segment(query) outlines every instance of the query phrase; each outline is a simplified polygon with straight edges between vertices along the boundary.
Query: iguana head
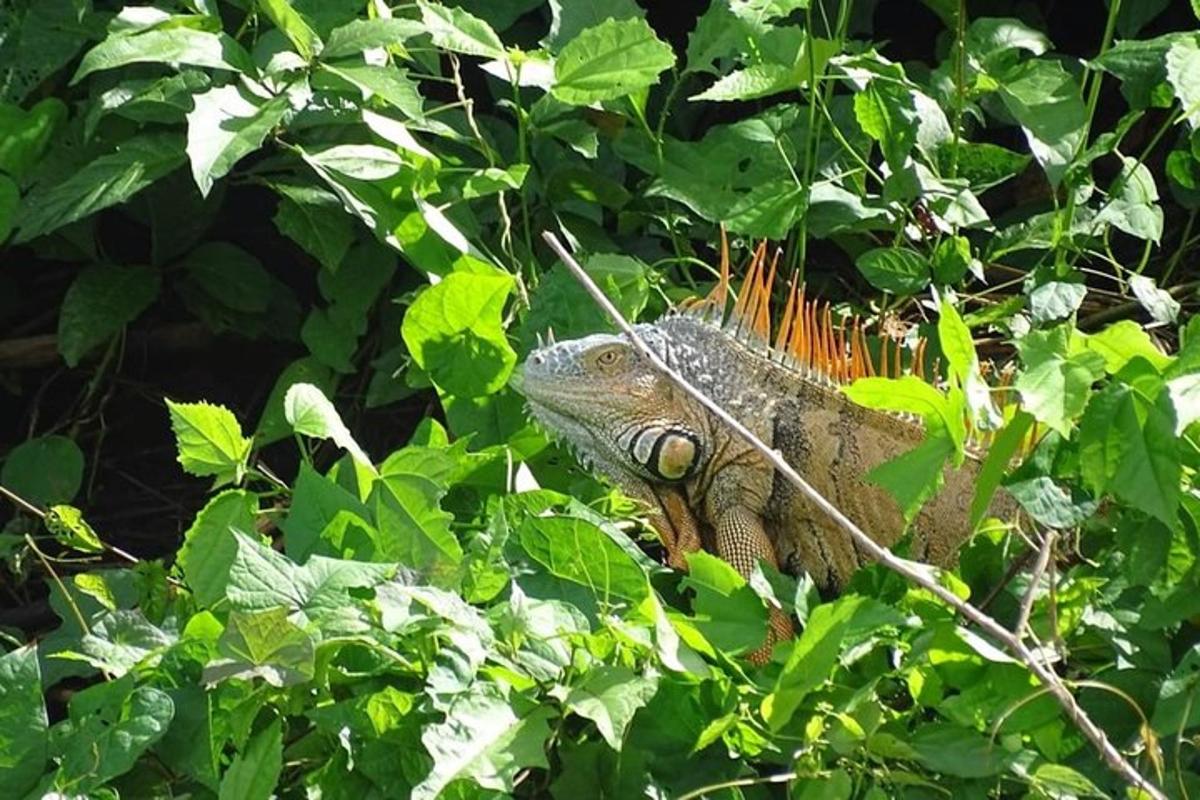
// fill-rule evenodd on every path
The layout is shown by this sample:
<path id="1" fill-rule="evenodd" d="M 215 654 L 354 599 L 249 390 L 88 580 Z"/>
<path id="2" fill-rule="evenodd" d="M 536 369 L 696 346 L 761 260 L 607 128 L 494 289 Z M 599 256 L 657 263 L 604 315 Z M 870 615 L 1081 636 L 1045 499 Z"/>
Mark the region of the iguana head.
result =
<path id="1" fill-rule="evenodd" d="M 652 482 L 674 482 L 690 478 L 701 466 L 706 454 L 703 444 L 704 421 L 702 411 L 653 366 L 623 335 L 596 334 L 534 349 L 525 362 L 521 386 L 534 416 L 552 433 L 568 441 L 582 459 L 608 471 L 619 470 Z M 661 356 L 667 358 L 668 342 L 656 325 L 637 325 L 638 335 Z"/>

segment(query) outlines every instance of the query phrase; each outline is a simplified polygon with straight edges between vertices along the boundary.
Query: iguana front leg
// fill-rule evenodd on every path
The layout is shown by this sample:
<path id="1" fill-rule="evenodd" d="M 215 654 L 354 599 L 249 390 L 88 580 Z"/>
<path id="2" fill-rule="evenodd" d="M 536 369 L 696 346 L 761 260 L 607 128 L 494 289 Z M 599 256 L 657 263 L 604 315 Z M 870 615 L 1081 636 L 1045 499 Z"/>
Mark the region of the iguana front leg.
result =
<path id="1" fill-rule="evenodd" d="M 647 519 L 658 533 L 667 555 L 667 564 L 673 568 L 683 571 L 687 570 L 686 554 L 702 550 L 700 527 L 683 494 L 676 487 L 654 486 L 640 482 L 624 482 L 621 487 L 625 494 L 645 504 L 648 508 Z"/>
<path id="2" fill-rule="evenodd" d="M 765 506 L 766 497 L 752 488 L 762 483 L 762 470 L 743 466 L 732 466 L 727 468 L 714 480 L 708 495 L 706 514 L 713 526 L 715 547 L 719 556 L 730 564 L 739 574 L 749 579 L 760 559 L 778 570 L 778 562 L 774 548 L 765 528 L 761 512 L 754 509 Z M 754 663 L 763 663 L 769 660 L 773 644 L 794 637 L 794 630 L 789 616 L 777 607 L 770 607 L 770 630 L 765 643 L 748 657 Z M 770 486 L 769 466 L 765 485 Z"/>

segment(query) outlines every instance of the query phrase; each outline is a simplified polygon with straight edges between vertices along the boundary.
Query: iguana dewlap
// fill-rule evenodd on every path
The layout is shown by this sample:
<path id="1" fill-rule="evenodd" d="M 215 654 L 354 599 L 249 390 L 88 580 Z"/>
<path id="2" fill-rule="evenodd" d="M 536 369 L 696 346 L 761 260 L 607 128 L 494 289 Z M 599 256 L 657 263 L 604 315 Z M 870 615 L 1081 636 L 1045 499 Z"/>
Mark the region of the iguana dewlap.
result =
<path id="1" fill-rule="evenodd" d="M 747 577 L 760 559 L 793 574 L 808 573 L 821 588 L 838 590 L 866 560 L 846 532 L 819 511 L 740 437 L 661 374 L 621 335 L 597 334 L 538 348 L 525 361 L 522 389 L 536 418 L 550 431 L 566 440 L 584 461 L 609 477 L 627 494 L 645 502 L 673 567 L 686 569 L 685 554 L 702 548 L 719 555 Z M 834 330 L 827 305 L 823 314 L 792 287 L 774 346 L 767 344 L 772 276 L 766 276 L 764 248 L 758 249 L 733 312 L 727 315 L 728 258 L 722 257 L 722 281 L 707 299 L 634 330 L 659 356 L 781 454 L 816 489 L 880 544 L 893 545 L 905 532 L 904 518 L 892 497 L 863 478 L 874 467 L 916 447 L 924 438 L 920 423 L 856 406 L 837 387 L 862 375 L 896 373 L 884 352 L 878 372 L 859 328 Z M 917 516 L 910 556 L 939 565 L 951 565 L 971 529 L 968 517 L 978 465 L 969 459 L 961 470 L 946 469 L 944 489 Z M 779 613 L 771 621 L 775 639 L 791 636 L 791 623 Z"/>

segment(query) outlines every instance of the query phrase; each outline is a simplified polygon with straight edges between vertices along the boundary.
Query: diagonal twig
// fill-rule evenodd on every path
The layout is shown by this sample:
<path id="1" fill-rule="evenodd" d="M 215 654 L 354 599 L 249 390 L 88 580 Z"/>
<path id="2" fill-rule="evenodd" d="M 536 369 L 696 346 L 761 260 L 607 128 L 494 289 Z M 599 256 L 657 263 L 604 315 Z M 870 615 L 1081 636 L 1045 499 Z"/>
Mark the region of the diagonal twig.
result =
<path id="1" fill-rule="evenodd" d="M 1043 533 L 1043 541 L 1039 551 L 1038 558 L 1030 576 L 1030 582 L 1022 599 L 1019 611 L 1018 619 L 1013 629 L 1014 634 L 1019 638 L 1023 638 L 1025 634 L 1025 629 L 1028 624 L 1037 589 L 1048 567 L 1057 531 L 1050 529 Z"/>
<path id="2" fill-rule="evenodd" d="M 850 535 L 857 545 L 878 561 L 930 592 L 985 631 L 1023 663 L 1046 687 L 1063 709 L 1068 718 L 1096 748 L 1107 765 L 1131 785 L 1142 790 L 1154 800 L 1166 800 L 1166 795 L 1134 767 L 1109 740 L 1106 734 L 1085 712 L 1053 669 L 1038 659 L 1023 641 L 993 618 L 961 600 L 935 580 L 929 568 L 897 556 L 869 536 L 834 505 L 810 485 L 783 457 L 781 453 L 768 445 L 666 363 L 637 335 L 632 326 L 552 233 L 545 230 L 543 239 L 581 283 L 591 296 L 628 338 L 633 346 L 658 370 L 745 440 L 808 499 Z"/>

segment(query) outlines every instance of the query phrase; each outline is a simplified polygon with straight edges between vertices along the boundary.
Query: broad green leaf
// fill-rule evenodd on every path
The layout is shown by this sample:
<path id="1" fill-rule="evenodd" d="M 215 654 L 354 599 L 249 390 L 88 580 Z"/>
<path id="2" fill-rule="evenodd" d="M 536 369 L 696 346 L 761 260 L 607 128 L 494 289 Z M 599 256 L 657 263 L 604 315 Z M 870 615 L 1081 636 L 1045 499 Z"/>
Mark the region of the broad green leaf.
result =
<path id="1" fill-rule="evenodd" d="M 955 442 L 943 434 L 930 434 L 918 446 L 871 469 L 865 477 L 869 481 L 885 489 L 897 501 L 906 521 L 911 522 L 925 503 L 936 494 L 943 484 L 946 460 L 956 452 Z"/>
<path id="2" fill-rule="evenodd" d="M 12 651 L 0 656 L 0 792 L 9 797 L 22 797 L 34 787 L 44 770 L 47 754 L 48 717 L 43 698 L 43 687 L 36 646 L 29 645 Z"/>
<path id="3" fill-rule="evenodd" d="M 0 102 L 0 172 L 6 173 L 17 183 L 23 182 L 40 160 L 51 142 L 53 136 L 67 118 L 67 108 L 60 99 L 48 97 L 35 104 L 32 108 L 25 110 L 14 104 Z"/>
<path id="4" fill-rule="evenodd" d="M 658 688 L 658 678 L 654 673 L 639 675 L 622 666 L 599 666 L 586 673 L 578 684 L 574 685 L 563 701 L 567 710 L 593 721 L 605 741 L 616 751 L 622 751 L 624 735 L 636 712 L 652 699 Z"/>
<path id="5" fill-rule="evenodd" d="M 176 441 L 178 460 L 185 472 L 197 476 L 214 476 L 219 484 L 240 481 L 244 476 L 251 447 L 251 440 L 243 435 L 237 420 L 229 410 L 206 402 L 190 403 L 177 403 L 166 400 Z"/>
<path id="6" fill-rule="evenodd" d="M 933 722 L 920 726 L 909 740 L 919 759 L 926 767 L 946 775 L 967 778 L 982 778 L 1000 773 L 1012 757 L 1002 748 L 997 747 L 986 737 L 974 730 L 943 722 Z"/>
<path id="7" fill-rule="evenodd" d="M 84 268 L 72 283 L 63 298 L 59 313 L 58 342 L 59 350 L 68 366 L 75 367 L 87 353 L 107 340 L 140 315 L 158 296 L 161 279 L 159 270 L 142 266 L 121 267 L 109 264 L 96 264 Z"/>
<path id="8" fill-rule="evenodd" d="M 839 45 L 831 40 L 816 38 L 805 38 L 792 64 L 770 63 L 757 64 L 733 71 L 717 80 L 711 87 L 689 98 L 691 100 L 727 101 L 756 99 L 784 92 L 795 91 L 807 86 L 812 80 L 814 66 L 818 76 L 822 74 L 830 58 L 839 52 Z M 813 55 L 810 60 L 809 46 L 813 47 Z"/>
<path id="9" fill-rule="evenodd" d="M 279 607 L 250 612 L 232 611 L 217 646 L 222 658 L 206 664 L 203 680 L 212 683 L 233 678 L 248 680 L 259 676 L 272 686 L 279 687 L 303 684 L 313 679 L 315 668 L 315 648 L 312 638 L 288 619 L 288 609 Z M 242 776 L 236 780 L 242 786 L 247 777 Z M 223 780 L 221 796 L 225 796 Z M 232 798 L 241 795 L 227 795 Z"/>
<path id="10" fill-rule="evenodd" d="M 505 57 L 504 45 L 489 24 L 464 10 L 418 0 L 418 6 L 426 32 L 430 34 L 435 45 L 456 52 L 493 59 L 501 59 Z"/>
<path id="11" fill-rule="evenodd" d="M 736 233 L 776 240 L 785 239 L 791 229 L 804 214 L 807 207 L 807 192 L 792 179 L 788 178 L 763 184 L 742 195 L 728 210 L 725 221 L 729 230 Z"/>
<path id="12" fill-rule="evenodd" d="M 1087 286 L 1080 281 L 1071 281 L 1051 280 L 1029 291 L 1029 304 L 1034 322 L 1038 324 L 1064 319 L 1075 313 L 1087 295 Z"/>
<path id="13" fill-rule="evenodd" d="M 914 414 L 927 418 L 931 417 L 941 420 L 947 427 L 951 428 L 950 405 L 946 397 L 931 384 L 913 375 L 906 375 L 899 378 L 868 377 L 858 379 L 842 389 L 853 402 L 868 408 Z"/>
<path id="14" fill-rule="evenodd" d="M 795 11 L 807 9 L 809 5 L 809 0 L 732 0 L 730 6 L 734 14 L 742 18 L 756 22 L 763 22 L 787 16 Z"/>
<path id="15" fill-rule="evenodd" d="M 211 607 L 224 598 L 229 578 L 229 570 L 237 554 L 237 542 L 233 530 L 253 530 L 258 512 L 258 498 L 253 494 L 243 490 L 226 490 L 211 498 L 198 514 L 185 534 L 176 558 L 177 565 L 182 569 L 185 580 L 200 607 Z"/>
<path id="16" fill-rule="evenodd" d="M 64 504 L 58 504 L 48 507 L 43 521 L 46 528 L 64 547 L 87 553 L 97 553 L 105 551 L 104 545 L 90 525 L 84 519 L 81 511 L 76 507 Z"/>
<path id="17" fill-rule="evenodd" d="M 919 121 L 914 92 L 903 85 L 889 80 L 877 79 L 871 81 L 864 90 L 855 93 L 853 102 L 856 119 L 864 132 L 878 143 L 886 161 L 893 171 L 900 171 L 913 148 L 917 144 Z"/>
<path id="18" fill-rule="evenodd" d="M 424 118 L 424 101 L 416 83 L 401 69 L 393 65 L 357 64 L 339 64 L 335 66 L 326 64 L 323 69 L 356 87 L 364 101 L 376 98 L 401 111 L 408 119 L 419 120 Z M 426 151 L 421 151 L 428 156 L 433 157 Z M 364 108 L 364 117 L 369 111 Z"/>
<path id="19" fill-rule="evenodd" d="M 316 359 L 312 357 L 305 357 L 289 363 L 278 377 L 265 404 L 254 434 L 255 441 L 261 446 L 292 436 L 293 430 L 285 415 L 284 401 L 288 390 L 295 384 L 304 383 L 315 385 L 326 395 L 333 393 L 336 385 L 331 371 Z"/>
<path id="20" fill-rule="evenodd" d="M 549 0 L 551 15 L 551 22 L 549 32 L 541 42 L 542 46 L 553 53 L 560 51 L 562 47 L 575 38 L 584 30 L 600 24 L 609 19 L 620 20 L 645 17 L 645 11 L 640 8 L 634 0 L 608 0 L 602 5 L 586 0 Z"/>
<path id="21" fill-rule="evenodd" d="M 320 439 L 329 439 L 347 451 L 363 466 L 374 472 L 371 460 L 357 443 L 341 419 L 333 405 L 319 388 L 311 384 L 299 383 L 291 385 L 284 396 L 284 416 L 297 434 Z"/>
<path id="22" fill-rule="evenodd" d="M 957 154 L 958 176 L 967 180 L 974 191 L 980 192 L 999 184 L 1023 172 L 1031 160 L 1029 155 L 1015 152 L 991 143 L 963 141 L 945 143 L 938 149 L 937 159 L 941 172 L 946 173 Z"/>
<path id="23" fill-rule="evenodd" d="M 169 173 L 185 161 L 182 138 L 175 134 L 154 133 L 135 136 L 119 144 L 115 152 L 95 158 L 57 184 L 38 183 L 24 199 L 18 215 L 18 231 L 13 242 L 18 243 L 30 240 L 113 205 L 124 202 L 150 184 Z"/>
<path id="24" fill-rule="evenodd" d="M 656 84 L 659 73 L 674 66 L 675 58 L 672 48 L 658 38 L 645 20 L 638 18 L 619 20 L 611 18 L 582 32 L 565 45 L 555 61 L 555 83 L 551 91 L 555 98 L 574 105 L 584 105 L 625 96 Z"/>
<path id="25" fill-rule="evenodd" d="M 1163 323 L 1173 323 L 1177 321 L 1181 306 L 1179 302 L 1168 292 L 1157 287 L 1153 279 L 1143 275 L 1131 275 L 1129 281 L 1129 285 L 1138 300 L 1156 322 Z M 1160 215 L 1159 219 L 1161 224 L 1161 209 L 1158 208 Z"/>
<path id="26" fill-rule="evenodd" d="M 163 652 L 177 641 L 177 636 L 166 632 L 151 623 L 139 609 L 122 609 L 112 611 L 93 623 L 90 631 L 84 635 L 80 643 L 82 654 L 91 665 L 116 677 L 124 675 L 153 654 Z"/>
<path id="27" fill-rule="evenodd" d="M 509 793 L 513 788 L 513 780 L 519 770 L 529 767 L 548 767 L 543 746 L 550 732 L 549 721 L 554 713 L 549 707 L 539 706 L 521 716 L 514 707 L 514 703 L 494 684 L 478 682 L 471 692 L 459 696 L 447 710 L 445 721 L 426 726 L 420 739 L 433 760 L 432 770 L 412 791 L 411 800 L 434 800 L 454 780 L 470 780 L 482 788 Z"/>
<path id="28" fill-rule="evenodd" d="M 313 556 L 303 567 L 241 532 L 235 532 L 237 553 L 230 568 L 228 585 L 226 594 L 232 608 L 244 611 L 261 611 L 281 606 L 293 612 L 301 612 L 309 620 L 317 620 L 324 616 L 339 613 L 352 606 L 351 590 L 374 587 L 386 580 L 395 572 L 395 565 L 366 563 Z"/>
<path id="29" fill-rule="evenodd" d="M 1087 777 L 1073 768 L 1059 764 L 1044 763 L 1038 766 L 1032 773 L 1032 785 L 1047 796 L 1057 798 L 1103 798 L 1109 796 L 1101 790 Z"/>
<path id="30" fill-rule="evenodd" d="M 1177 436 L 1182 435 L 1185 429 L 1200 418 L 1200 373 L 1192 373 L 1173 378 L 1168 380 L 1165 387 L 1174 409 L 1176 420 L 1175 432 Z"/>
<path id="31" fill-rule="evenodd" d="M 1026 369 L 1016 378 L 1015 387 L 1021 395 L 1024 408 L 1038 420 L 1064 435 L 1068 433 L 1076 417 L 1084 410 L 1091 385 L 1103 375 L 1104 360 L 1095 353 L 1086 350 L 1068 355 L 1071 333 L 1065 324 L 1046 331 L 1033 331 L 1016 342 Z"/>
<path id="32" fill-rule="evenodd" d="M 190 160 L 192 175 L 203 196 L 207 196 L 215 181 L 229 173 L 240 159 L 259 149 L 267 135 L 279 124 L 289 109 L 288 99 L 281 95 L 265 101 L 238 83 L 215 88 L 194 96 L 194 108 L 187 116 L 187 154 Z"/>
<path id="33" fill-rule="evenodd" d="M 267 727 L 251 737 L 245 748 L 236 754 L 222 778 L 218 798 L 222 800 L 269 800 L 275 793 L 283 764 L 282 727 L 280 719 L 276 718 Z"/>
<path id="34" fill-rule="evenodd" d="M 314 186 L 273 183 L 271 187 L 281 194 L 281 201 L 273 219 L 278 230 L 297 244 L 329 271 L 336 271 L 354 239 L 353 220 L 344 211 L 336 195 Z"/>
<path id="35" fill-rule="evenodd" d="M 818 606 L 810 615 L 803 631 L 778 677 L 772 692 L 763 702 L 763 713 L 772 729 L 779 730 L 790 720 L 805 697 L 832 677 L 842 646 L 842 641 L 851 619 L 863 604 L 865 598 L 855 595 L 847 595 L 834 602 Z"/>
<path id="36" fill-rule="evenodd" d="M 331 31 L 326 44 L 321 53 L 322 60 L 341 58 L 357 54 L 366 50 L 399 45 L 402 41 L 426 33 L 426 27 L 416 20 L 395 18 L 376 18 L 374 19 L 355 19 Z"/>
<path id="37" fill-rule="evenodd" d="M 1105 370 L 1110 374 L 1119 373 L 1135 356 L 1148 360 L 1156 369 L 1165 369 L 1172 359 L 1162 353 L 1142 326 L 1130 320 L 1123 320 L 1112 324 L 1094 334 L 1087 335 L 1084 343 L 1088 350 L 1098 353 L 1105 360 Z"/>
<path id="38" fill-rule="evenodd" d="M 441 510 L 438 502 L 446 490 L 422 474 L 393 474 L 376 483 L 368 502 L 373 511 L 379 535 L 373 560 L 398 562 L 424 576 L 432 583 L 439 585 L 451 583 L 457 567 L 463 558 L 463 549 L 449 526 L 453 515 Z"/>
<path id="39" fill-rule="evenodd" d="M 696 592 L 693 604 L 694 616 L 689 620 L 714 647 L 729 652 L 748 652 L 762 646 L 768 632 L 767 611 L 761 598 L 740 574 L 727 562 L 704 551 L 686 554 L 688 573 L 681 585 Z"/>
<path id="40" fill-rule="evenodd" d="M 586 520 L 567 516 L 528 518 L 522 522 L 517 531 L 518 541 L 527 554 L 555 576 L 585 587 L 602 600 L 615 597 L 635 602 L 641 602 L 650 591 L 646 575 L 636 561 L 594 524 Z"/>
<path id="41" fill-rule="evenodd" d="M 983 519 L 1012 459 L 1025 440 L 1029 429 L 1034 420 L 1031 415 L 1023 411 L 1018 411 L 1005 427 L 991 442 L 986 456 L 978 471 L 971 506 L 971 528 L 976 528 Z"/>
<path id="42" fill-rule="evenodd" d="M 1175 95 L 1190 126 L 1194 129 L 1200 129 L 1200 45 L 1195 34 L 1173 41 L 1166 55 L 1166 77 Z"/>
<path id="43" fill-rule="evenodd" d="M 537 292 L 531 295 L 531 306 L 521 330 L 521 340 L 526 349 L 533 349 L 536 335 L 552 328 L 563 340 L 605 330 L 613 330 L 614 326 L 604 313 L 588 296 L 581 284 L 563 267 L 557 265 L 542 275 Z M 636 319 L 647 305 L 650 294 L 649 267 L 638 259 L 625 255 L 601 253 L 587 256 L 581 265 L 627 319 Z"/>
<path id="44" fill-rule="evenodd" d="M 1109 196 L 1101 211 L 1093 220 L 1093 225 L 1099 229 L 1107 223 L 1133 237 L 1158 244 L 1163 231 L 1163 209 L 1158 205 L 1159 195 L 1153 174 L 1145 165 L 1130 157 L 1122 156 L 1123 168 L 1110 191 Z M 1140 275 L 1134 277 L 1150 280 Z"/>
<path id="45" fill-rule="evenodd" d="M 1006 489 L 1021 505 L 1024 510 L 1037 522 L 1048 527 L 1066 530 L 1081 524 L 1095 513 L 1099 503 L 1085 493 L 1072 487 L 1068 489 L 1047 476 L 1039 476 L 1006 484 Z"/>
<path id="46" fill-rule="evenodd" d="M 1175 43 L 1193 36 L 1189 33 L 1175 32 L 1149 39 L 1129 39 L 1118 41 L 1092 61 L 1093 66 L 1113 75 L 1121 81 L 1121 90 L 1133 108 L 1140 109 L 1159 104 L 1155 99 L 1156 88 L 1167 83 L 1167 54 Z M 1185 51 L 1183 62 L 1187 60 Z"/>
<path id="47" fill-rule="evenodd" d="M 516 355 L 507 341 L 501 322 L 505 302 L 513 287 L 512 278 L 501 274 L 475 274 L 458 272 L 449 275 L 438 283 L 423 290 L 405 314 L 402 329 L 403 338 L 416 362 L 440 388 L 456 396 L 473 397 L 495 393 L 503 387 L 515 365 Z"/>
<path id="48" fill-rule="evenodd" d="M 0 245 L 7 239 L 16 225 L 16 217 L 20 199 L 20 193 L 18 187 L 8 176 L 0 174 Z"/>
<path id="49" fill-rule="evenodd" d="M 1133 507 L 1144 511 L 1171 527 L 1175 525 L 1180 493 L 1181 464 L 1175 429 L 1174 413 L 1168 398 L 1161 393 L 1157 402 L 1149 402 L 1129 385 L 1117 383 L 1109 386 L 1092 397 L 1080 423 L 1079 436 L 1081 471 L 1090 488 L 1097 493 L 1109 491 Z"/>
<path id="50" fill-rule="evenodd" d="M 131 770 L 145 751 L 165 734 L 174 716 L 174 707 L 170 697 L 165 692 L 150 686 L 138 686 L 114 710 L 113 719 L 105 720 L 100 713 L 92 713 L 80 719 L 73 718 L 56 725 L 52 732 L 52 749 L 60 760 L 59 779 L 68 782 L 76 792 L 93 790 L 105 785 L 110 780 Z"/>
<path id="51" fill-rule="evenodd" d="M 394 176 L 406 167 L 403 158 L 394 151 L 377 145 L 364 144 L 358 145 L 334 145 L 320 150 L 307 153 L 306 157 L 310 162 L 354 179 L 366 181 L 377 181 Z"/>
<path id="52" fill-rule="evenodd" d="M 307 464 L 302 464 L 293 489 L 293 499 L 287 515 L 280 525 L 284 532 L 285 547 L 288 556 L 298 563 L 304 563 L 318 547 L 322 533 L 340 512 L 349 512 L 364 520 L 369 520 L 372 516 L 359 498 L 329 478 L 320 474 Z"/>
<path id="53" fill-rule="evenodd" d="M 280 29 L 291 42 L 296 51 L 307 61 L 311 61 L 316 53 L 322 49 L 322 43 L 319 36 L 309 25 L 302 15 L 293 8 L 290 0 L 257 0 L 257 5 L 276 27 Z"/>
<path id="54" fill-rule="evenodd" d="M 75 442 L 65 436 L 51 435 L 31 439 L 18 445 L 8 453 L 0 470 L 0 484 L 29 502 L 39 506 L 45 506 L 70 502 L 81 488 L 85 457 Z"/>
<path id="55" fill-rule="evenodd" d="M 1052 186 L 1057 186 L 1075 155 L 1084 141 L 1087 122 L 1087 113 L 1080 95 L 1078 80 L 1057 62 L 1036 59 L 1025 62 L 1011 71 L 1000 84 L 1000 95 L 1007 109 L 1022 127 L 1031 150 L 1046 174 Z"/>
<path id="56" fill-rule="evenodd" d="M 71 81 L 72 85 L 93 72 L 111 69 L 133 63 L 187 64 L 193 66 L 227 70 L 254 75 L 256 71 L 249 55 L 236 41 L 223 33 L 215 33 L 184 27 L 173 27 L 152 30 L 132 35 L 113 35 L 94 47 L 85 55 Z"/>
<path id="57" fill-rule="evenodd" d="M 464 199 L 474 199 L 490 195 L 502 191 L 520 189 L 529 170 L 529 165 L 517 163 L 506 169 L 490 168 L 480 170 L 468 177 L 463 186 L 462 195 Z"/>
<path id="58" fill-rule="evenodd" d="M 269 310 L 274 283 L 259 259 L 239 246 L 224 241 L 205 241 L 190 252 L 175 265 L 186 274 L 188 283 L 196 285 L 208 296 L 225 308 L 249 314 L 263 313 Z"/>
<path id="59" fill-rule="evenodd" d="M 928 259 L 915 251 L 900 247 L 884 247 L 868 250 L 857 257 L 856 266 L 871 285 L 881 290 L 903 295 L 915 294 L 928 286 L 932 278 Z"/>

